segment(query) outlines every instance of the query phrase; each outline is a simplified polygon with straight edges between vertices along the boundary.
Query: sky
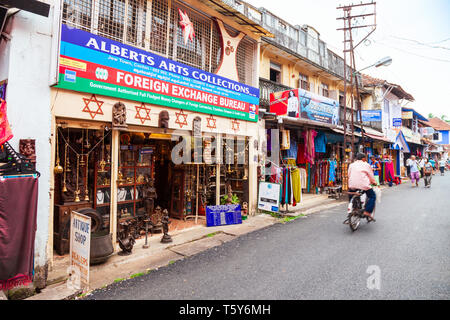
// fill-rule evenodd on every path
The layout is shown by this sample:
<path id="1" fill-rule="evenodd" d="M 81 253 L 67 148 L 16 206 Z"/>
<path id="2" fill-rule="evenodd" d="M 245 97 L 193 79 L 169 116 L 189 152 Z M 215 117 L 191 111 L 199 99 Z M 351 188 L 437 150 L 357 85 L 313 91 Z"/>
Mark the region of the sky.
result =
<path id="1" fill-rule="evenodd" d="M 376 30 L 362 43 L 355 49 L 356 69 L 359 70 L 371 65 L 385 56 L 390 56 L 393 61 L 390 66 L 366 69 L 362 72 L 374 77 L 386 80 L 391 83 L 397 84 L 414 97 L 416 101 L 406 104 L 427 118 L 430 112 L 435 116 L 445 115 L 447 120 L 450 120 L 450 99 L 445 98 L 450 92 L 450 0 L 376 0 Z M 343 31 L 335 30 L 343 27 L 343 22 L 335 18 L 343 16 L 343 11 L 336 8 L 342 5 L 361 3 L 362 1 L 332 0 L 245 0 L 256 8 L 263 7 L 293 25 L 301 25 L 306 24 L 315 28 L 320 34 L 320 38 L 325 41 L 330 50 L 343 57 Z M 367 34 L 370 28 L 356 29 L 352 36 L 356 39 L 360 39 Z M 353 15 L 373 12 L 373 5 L 359 9 L 353 9 Z M 374 21 L 368 18 L 354 22 L 356 24 L 370 24 Z M 367 0 L 363 3 L 371 2 Z"/>

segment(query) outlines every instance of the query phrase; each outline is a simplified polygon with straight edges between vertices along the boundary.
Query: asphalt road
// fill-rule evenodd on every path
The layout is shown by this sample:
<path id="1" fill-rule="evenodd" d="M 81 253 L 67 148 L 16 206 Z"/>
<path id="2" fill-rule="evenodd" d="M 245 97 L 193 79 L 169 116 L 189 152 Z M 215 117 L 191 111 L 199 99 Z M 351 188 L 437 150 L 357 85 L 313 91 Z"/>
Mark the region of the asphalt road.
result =
<path id="1" fill-rule="evenodd" d="M 247 299 L 251 300 L 270 299 L 441 299 L 450 300 L 450 171 L 444 176 L 434 175 L 431 188 L 424 188 L 422 179 L 418 188 L 412 187 L 409 182 L 383 191 L 382 202 L 378 204 L 375 216 L 377 222 L 368 224 L 364 221 L 356 232 L 351 232 L 350 228 L 342 223 L 346 215 L 346 207 L 343 205 L 283 224 L 279 224 L 245 235 L 192 257 L 181 260 L 144 276 L 120 282 L 103 289 L 95 291 L 85 299 L 169 299 L 225 299 Z"/>

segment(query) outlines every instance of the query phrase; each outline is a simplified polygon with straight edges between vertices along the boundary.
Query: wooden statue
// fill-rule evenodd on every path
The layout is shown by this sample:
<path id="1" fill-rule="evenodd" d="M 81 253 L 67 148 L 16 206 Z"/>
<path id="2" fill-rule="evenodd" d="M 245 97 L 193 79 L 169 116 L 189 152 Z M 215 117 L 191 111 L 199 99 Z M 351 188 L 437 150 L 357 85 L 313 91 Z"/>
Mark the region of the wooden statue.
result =
<path id="1" fill-rule="evenodd" d="M 112 122 L 112 129 L 127 129 L 128 127 L 126 123 L 126 106 L 121 102 L 117 102 L 117 103 L 113 105 L 112 113 L 113 117 Z"/>

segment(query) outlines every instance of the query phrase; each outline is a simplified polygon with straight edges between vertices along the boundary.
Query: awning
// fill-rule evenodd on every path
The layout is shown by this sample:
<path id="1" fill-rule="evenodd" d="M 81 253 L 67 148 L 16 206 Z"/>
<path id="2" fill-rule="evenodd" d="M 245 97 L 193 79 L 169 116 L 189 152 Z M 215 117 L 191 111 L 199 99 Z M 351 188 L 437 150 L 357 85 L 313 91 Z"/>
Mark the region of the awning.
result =
<path id="1" fill-rule="evenodd" d="M 331 130 L 337 133 L 344 135 L 344 130 L 339 128 L 332 128 Z M 353 135 L 358 137 L 362 137 L 362 135 L 360 133 L 354 132 Z M 350 132 L 349 130 L 346 132 L 347 136 L 352 136 L 351 130 Z"/>
<path id="2" fill-rule="evenodd" d="M 392 143 L 392 141 L 391 141 L 387 138 L 383 136 L 380 136 L 367 133 L 364 133 L 364 135 L 372 139 L 377 140 L 388 143 Z"/>
<path id="3" fill-rule="evenodd" d="M 403 131 L 400 131 L 396 138 L 394 143 L 391 149 L 398 150 L 402 150 L 406 153 L 410 153 L 410 149 L 408 144 L 402 132 Z"/>
<path id="4" fill-rule="evenodd" d="M 236 8 L 233 7 L 233 3 L 229 1 L 217 0 L 199 0 L 206 5 L 212 8 L 221 14 L 225 16 L 229 17 L 239 24 L 243 26 L 247 26 L 251 28 L 253 33 L 266 37 L 275 37 L 272 33 L 263 27 L 262 28 L 261 24 L 254 21 L 249 18 L 243 13 Z"/>

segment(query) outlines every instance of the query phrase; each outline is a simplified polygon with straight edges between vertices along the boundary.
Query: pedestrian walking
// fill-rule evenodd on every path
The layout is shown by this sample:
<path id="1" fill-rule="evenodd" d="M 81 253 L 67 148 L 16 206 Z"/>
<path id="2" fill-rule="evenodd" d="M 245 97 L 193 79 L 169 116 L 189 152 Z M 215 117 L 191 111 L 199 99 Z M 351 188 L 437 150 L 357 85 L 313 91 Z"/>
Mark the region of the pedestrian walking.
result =
<path id="1" fill-rule="evenodd" d="M 425 161 L 425 157 L 421 157 L 419 163 L 419 165 L 421 176 L 422 179 L 424 176 L 424 171 Z"/>
<path id="2" fill-rule="evenodd" d="M 410 171 L 411 161 L 411 157 L 406 160 L 407 176 L 410 176 Z"/>
<path id="3" fill-rule="evenodd" d="M 425 186 L 426 188 L 430 188 L 431 185 L 432 173 L 433 170 L 432 165 L 427 159 L 425 159 L 424 172 L 424 180 Z"/>
<path id="4" fill-rule="evenodd" d="M 436 164 L 435 160 L 430 157 L 429 161 L 431 164 L 433 168 L 432 176 L 433 175 L 436 173 L 434 172 L 436 168 Z"/>
<path id="5" fill-rule="evenodd" d="M 419 166 L 417 161 L 414 155 L 409 159 L 411 159 L 410 166 L 410 171 L 411 181 L 414 187 L 414 182 L 417 187 L 420 179 L 420 175 Z"/>
<path id="6" fill-rule="evenodd" d="M 379 178 L 380 173 L 381 171 L 381 167 L 380 163 L 375 155 L 373 155 L 370 157 L 371 161 L 371 165 L 377 185 L 378 186 L 380 185 Z"/>
<path id="7" fill-rule="evenodd" d="M 441 173 L 441 175 L 442 177 L 445 173 L 445 169 L 446 161 L 442 158 L 441 158 L 438 163 L 439 163 L 439 169 Z"/>

